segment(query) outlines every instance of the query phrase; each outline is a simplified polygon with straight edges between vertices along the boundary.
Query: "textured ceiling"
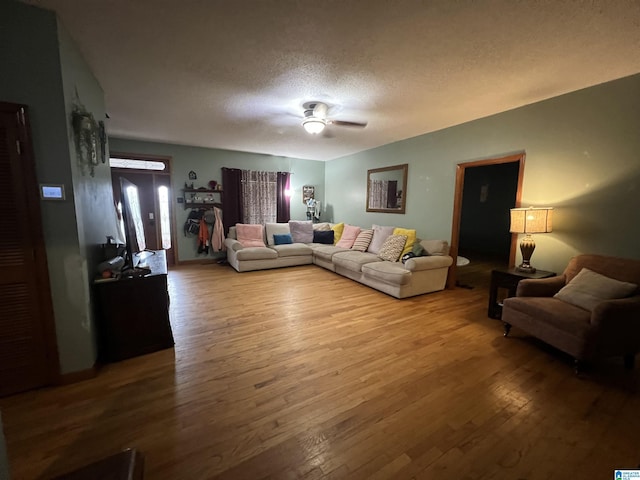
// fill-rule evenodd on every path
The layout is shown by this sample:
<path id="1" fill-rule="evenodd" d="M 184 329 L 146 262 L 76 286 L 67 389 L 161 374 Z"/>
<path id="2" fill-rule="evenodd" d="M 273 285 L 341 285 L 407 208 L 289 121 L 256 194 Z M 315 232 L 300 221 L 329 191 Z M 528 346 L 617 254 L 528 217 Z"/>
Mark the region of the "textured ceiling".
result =
<path id="1" fill-rule="evenodd" d="M 105 91 L 109 134 L 113 136 L 322 160 L 328 160 L 461 123 L 632 74 L 640 72 L 640 0 L 435 0 L 431 1 L 375 0 L 33 0 L 26 2 L 57 11 Z M 322 136 L 310 136 L 300 125 L 305 101 L 322 100 L 331 105 L 331 118 L 369 122 L 365 129 L 329 125 Z"/>

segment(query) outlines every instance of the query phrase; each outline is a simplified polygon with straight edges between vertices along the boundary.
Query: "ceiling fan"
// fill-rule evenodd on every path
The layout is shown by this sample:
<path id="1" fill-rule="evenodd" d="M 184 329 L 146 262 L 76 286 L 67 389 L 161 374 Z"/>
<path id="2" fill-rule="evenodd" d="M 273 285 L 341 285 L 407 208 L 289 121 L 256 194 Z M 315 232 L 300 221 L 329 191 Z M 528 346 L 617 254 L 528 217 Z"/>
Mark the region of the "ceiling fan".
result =
<path id="1" fill-rule="evenodd" d="M 322 132 L 327 125 L 332 125 L 354 127 L 363 128 L 367 126 L 367 123 L 336 120 L 327 118 L 328 109 L 328 105 L 322 102 L 312 101 L 313 102 L 308 102 L 303 105 L 304 111 L 304 118 L 302 122 L 302 125 L 307 132 L 311 134 L 318 134 Z"/>

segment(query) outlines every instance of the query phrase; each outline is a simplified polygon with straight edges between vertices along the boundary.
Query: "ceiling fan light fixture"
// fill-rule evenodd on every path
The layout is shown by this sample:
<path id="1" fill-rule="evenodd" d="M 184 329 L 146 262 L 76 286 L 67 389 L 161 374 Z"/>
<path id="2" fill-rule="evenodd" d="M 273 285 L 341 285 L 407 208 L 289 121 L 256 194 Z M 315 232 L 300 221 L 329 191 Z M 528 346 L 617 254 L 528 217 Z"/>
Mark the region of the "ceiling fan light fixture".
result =
<path id="1" fill-rule="evenodd" d="M 325 121 L 319 118 L 314 117 L 305 118 L 302 122 L 302 125 L 306 131 L 310 134 L 317 134 L 321 133 L 324 129 L 326 125 Z"/>

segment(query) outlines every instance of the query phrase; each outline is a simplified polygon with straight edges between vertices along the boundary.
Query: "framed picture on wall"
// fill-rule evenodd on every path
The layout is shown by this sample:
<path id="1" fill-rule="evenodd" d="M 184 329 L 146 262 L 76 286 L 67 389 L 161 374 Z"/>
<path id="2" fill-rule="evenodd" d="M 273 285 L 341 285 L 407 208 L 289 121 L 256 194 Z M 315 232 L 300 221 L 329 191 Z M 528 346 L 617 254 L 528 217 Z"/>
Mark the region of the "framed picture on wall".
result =
<path id="1" fill-rule="evenodd" d="M 308 186 L 308 185 L 302 187 L 303 202 L 306 205 L 309 199 L 313 199 L 315 194 L 315 187 L 313 186 Z"/>

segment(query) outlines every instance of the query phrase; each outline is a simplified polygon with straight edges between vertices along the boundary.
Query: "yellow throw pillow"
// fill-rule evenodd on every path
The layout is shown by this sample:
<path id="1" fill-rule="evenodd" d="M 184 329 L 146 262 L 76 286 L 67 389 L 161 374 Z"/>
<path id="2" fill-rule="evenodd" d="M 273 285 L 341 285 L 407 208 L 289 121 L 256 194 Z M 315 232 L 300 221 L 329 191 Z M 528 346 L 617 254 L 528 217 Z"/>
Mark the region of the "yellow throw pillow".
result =
<path id="1" fill-rule="evenodd" d="M 330 229 L 334 231 L 334 245 L 339 241 L 343 233 L 344 229 L 344 224 L 342 221 L 341 223 L 335 224 Z"/>
<path id="2" fill-rule="evenodd" d="M 406 243 L 401 255 L 402 256 L 412 251 L 412 249 L 416 241 L 417 236 L 416 234 L 416 230 L 414 229 L 395 228 L 393 232 L 394 235 L 406 235 L 407 237 Z"/>

